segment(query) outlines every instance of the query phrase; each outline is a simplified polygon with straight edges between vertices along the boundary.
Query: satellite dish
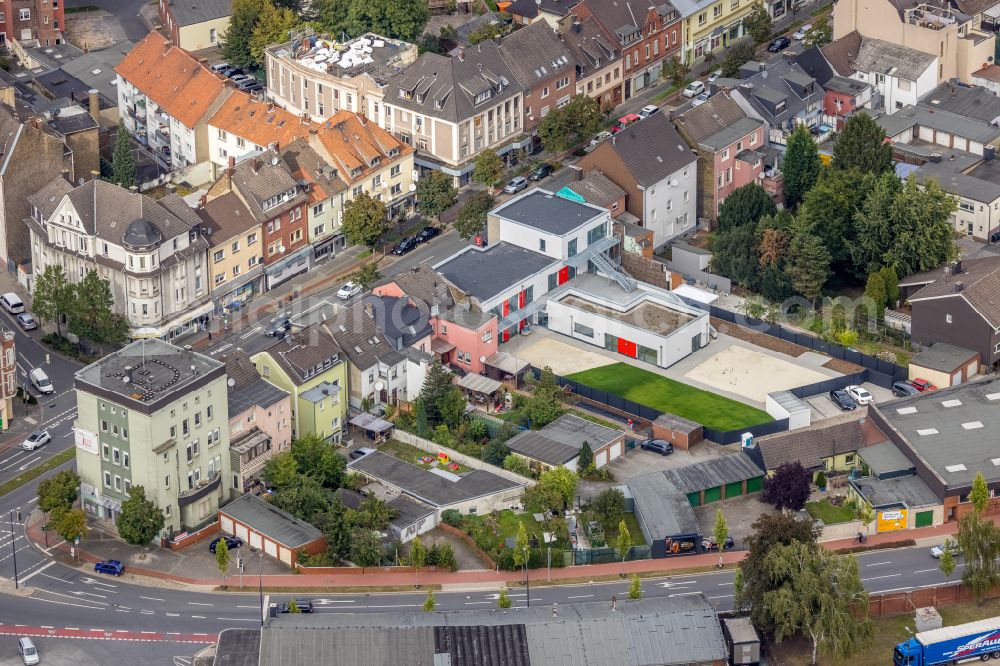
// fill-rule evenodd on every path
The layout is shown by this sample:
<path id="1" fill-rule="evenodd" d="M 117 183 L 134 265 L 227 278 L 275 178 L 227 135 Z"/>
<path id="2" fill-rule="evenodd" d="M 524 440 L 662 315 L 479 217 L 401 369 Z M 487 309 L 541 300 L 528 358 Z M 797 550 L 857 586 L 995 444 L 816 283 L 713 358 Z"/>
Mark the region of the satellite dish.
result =
<path id="1" fill-rule="evenodd" d="M 479 359 L 480 363 L 484 363 L 486 362 L 486 358 L 483 354 L 483 356 L 480 356 Z"/>
<path id="2" fill-rule="evenodd" d="M 277 166 L 279 162 L 280 161 L 278 156 L 273 156 L 271 159 L 271 165 L 273 166 Z"/>
<path id="3" fill-rule="evenodd" d="M 130 377 L 126 376 L 125 375 L 122 379 L 125 384 L 129 383 L 130 379 Z"/>
<path id="4" fill-rule="evenodd" d="M 379 381 L 380 382 L 376 382 L 375 387 L 374 385 L 375 390 L 380 391 L 384 389 L 384 385 L 383 382 Z"/>
<path id="5" fill-rule="evenodd" d="M 411 183 L 409 186 L 409 191 L 411 192 L 415 192 L 417 188 L 417 186 L 415 183 Z"/>
<path id="6" fill-rule="evenodd" d="M 229 378 L 227 381 L 227 385 L 231 388 L 235 386 L 235 381 L 233 378 Z"/>
<path id="7" fill-rule="evenodd" d="M 671 179 L 669 184 L 670 184 L 671 187 L 675 187 L 679 184 L 678 183 L 677 179 Z"/>
<path id="8" fill-rule="evenodd" d="M 282 244 L 280 245 L 279 245 L 277 249 L 279 253 L 284 253 L 286 250 L 285 246 Z"/>

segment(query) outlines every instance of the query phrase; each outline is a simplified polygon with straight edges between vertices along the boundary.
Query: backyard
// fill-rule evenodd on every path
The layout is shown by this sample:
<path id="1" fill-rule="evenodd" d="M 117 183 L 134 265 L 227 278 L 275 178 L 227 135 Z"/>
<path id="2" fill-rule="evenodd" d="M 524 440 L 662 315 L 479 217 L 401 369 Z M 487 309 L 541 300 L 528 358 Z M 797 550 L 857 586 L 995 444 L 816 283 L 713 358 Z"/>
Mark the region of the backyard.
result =
<path id="1" fill-rule="evenodd" d="M 824 499 L 825 500 L 807 502 L 805 507 L 808 513 L 815 519 L 822 520 L 824 524 L 829 525 L 839 523 L 848 522 L 855 519 L 855 511 L 853 507 L 845 505 L 837 506 Z"/>
<path id="2" fill-rule="evenodd" d="M 620 362 L 572 374 L 567 378 L 597 389 L 606 391 L 655 409 L 688 419 L 717 430 L 732 430 L 773 420 L 766 412 L 725 397 L 699 389 L 625 363 Z"/>
<path id="3" fill-rule="evenodd" d="M 378 445 L 378 450 L 399 459 L 425 469 L 437 467 L 453 472 L 458 473 L 469 471 L 469 469 L 452 462 L 447 465 L 443 465 L 438 462 L 435 455 L 405 443 L 394 440 L 389 440 Z"/>

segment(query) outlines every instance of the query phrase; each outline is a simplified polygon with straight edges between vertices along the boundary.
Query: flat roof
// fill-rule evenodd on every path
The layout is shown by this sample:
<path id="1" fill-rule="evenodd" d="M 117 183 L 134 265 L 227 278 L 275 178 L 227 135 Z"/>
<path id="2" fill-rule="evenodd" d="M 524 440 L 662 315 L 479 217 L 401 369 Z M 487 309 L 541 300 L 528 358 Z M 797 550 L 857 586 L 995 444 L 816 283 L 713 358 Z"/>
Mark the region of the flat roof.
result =
<path id="1" fill-rule="evenodd" d="M 949 374 L 962 367 L 974 358 L 979 359 L 979 353 L 943 342 L 936 342 L 925 350 L 914 356 L 910 360 L 910 365 L 948 373 Z"/>
<path id="2" fill-rule="evenodd" d="M 315 35 L 307 36 L 288 42 L 268 47 L 267 51 L 277 58 L 293 62 L 321 74 L 337 78 L 350 78 L 365 74 L 382 83 L 417 58 L 417 46 L 403 41 L 391 39 L 370 32 L 344 42 L 333 36 Z"/>
<path id="3" fill-rule="evenodd" d="M 893 441 L 885 441 L 867 446 L 858 451 L 858 454 L 875 476 L 880 476 L 914 469 L 914 465 L 899 449 Z"/>
<path id="4" fill-rule="evenodd" d="M 543 189 L 535 188 L 529 190 L 492 210 L 492 215 L 526 226 L 562 236 L 608 216 L 608 211 L 598 206 L 565 198 Z"/>
<path id="5" fill-rule="evenodd" d="M 472 247 L 434 266 L 435 270 L 450 283 L 460 290 L 481 301 L 486 301 L 496 296 L 514 284 L 522 281 L 557 263 L 554 258 L 505 242 L 498 242 L 486 248 Z"/>
<path id="6" fill-rule="evenodd" d="M 302 547 L 324 536 L 320 530 L 255 495 L 247 494 L 220 508 L 221 512 L 246 525 L 270 539 L 290 548 Z"/>
<path id="7" fill-rule="evenodd" d="M 643 329 L 661 335 L 668 335 L 677 329 L 696 318 L 690 314 L 646 298 L 622 311 L 592 302 L 574 294 L 570 293 L 558 299 L 560 303 Z"/>
<path id="8" fill-rule="evenodd" d="M 701 528 L 690 502 L 685 494 L 668 487 L 661 471 L 630 478 L 626 483 L 628 489 L 634 499 L 637 516 L 645 531 L 645 536 L 652 540 L 657 540 L 676 536 L 701 534 Z"/>
<path id="9" fill-rule="evenodd" d="M 942 501 L 927 485 L 922 479 L 915 475 L 884 479 L 880 479 L 876 477 L 866 477 L 850 481 L 857 490 L 875 507 L 903 506 L 912 509 L 941 505 Z"/>

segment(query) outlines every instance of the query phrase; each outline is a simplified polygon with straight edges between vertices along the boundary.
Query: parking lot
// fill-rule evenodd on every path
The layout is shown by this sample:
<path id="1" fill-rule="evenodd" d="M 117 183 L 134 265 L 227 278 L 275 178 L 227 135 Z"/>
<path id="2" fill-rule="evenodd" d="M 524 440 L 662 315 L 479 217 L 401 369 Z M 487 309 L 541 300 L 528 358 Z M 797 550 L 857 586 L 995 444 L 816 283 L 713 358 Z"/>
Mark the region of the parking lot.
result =
<path id="1" fill-rule="evenodd" d="M 744 549 L 744 539 L 753 532 L 752 525 L 761 514 L 779 513 L 774 507 L 760 502 L 760 493 L 754 495 L 737 497 L 731 499 L 714 502 L 694 508 L 695 513 L 703 534 L 707 538 L 713 534 L 717 509 L 721 509 L 726 519 L 730 536 L 734 539 L 734 549 Z"/>
<path id="2" fill-rule="evenodd" d="M 854 410 L 846 412 L 833 403 L 828 393 L 824 393 L 806 398 L 805 402 L 811 407 L 813 423 L 824 419 L 853 415 L 859 419 L 867 414 L 867 408 L 859 407 Z M 871 393 L 876 403 L 886 402 L 895 399 L 890 390 L 878 386 L 871 383 L 865 383 L 861 385 Z"/>

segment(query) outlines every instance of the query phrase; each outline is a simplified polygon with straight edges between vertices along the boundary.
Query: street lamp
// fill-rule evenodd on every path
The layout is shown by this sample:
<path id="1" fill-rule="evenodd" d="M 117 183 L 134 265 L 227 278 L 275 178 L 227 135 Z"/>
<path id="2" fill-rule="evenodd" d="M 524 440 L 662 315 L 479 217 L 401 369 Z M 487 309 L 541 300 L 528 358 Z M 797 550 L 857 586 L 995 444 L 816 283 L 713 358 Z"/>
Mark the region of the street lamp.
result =
<path id="1" fill-rule="evenodd" d="M 14 510 L 9 511 L 9 524 L 11 536 L 11 541 L 14 575 L 15 589 L 19 589 L 18 580 L 18 575 L 16 559 L 16 546 L 15 542 L 16 540 L 14 530 Z M 21 522 L 21 513 L 19 510 L 17 513 L 18 522 Z"/>
<path id="2" fill-rule="evenodd" d="M 524 562 L 526 586 L 526 607 L 530 607 L 530 578 L 529 573 L 527 567 L 528 562 L 530 553 L 530 546 L 525 545 L 524 549 Z"/>
<path id="3" fill-rule="evenodd" d="M 264 627 L 264 605 L 262 587 L 262 572 L 263 550 L 258 550 L 259 572 L 259 595 L 260 611 L 261 627 Z"/>

